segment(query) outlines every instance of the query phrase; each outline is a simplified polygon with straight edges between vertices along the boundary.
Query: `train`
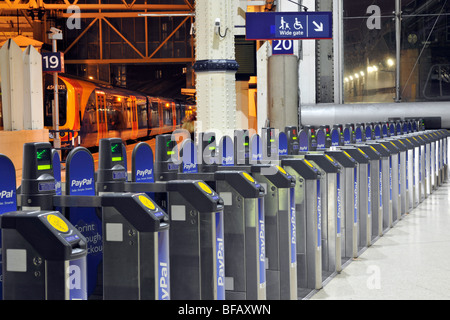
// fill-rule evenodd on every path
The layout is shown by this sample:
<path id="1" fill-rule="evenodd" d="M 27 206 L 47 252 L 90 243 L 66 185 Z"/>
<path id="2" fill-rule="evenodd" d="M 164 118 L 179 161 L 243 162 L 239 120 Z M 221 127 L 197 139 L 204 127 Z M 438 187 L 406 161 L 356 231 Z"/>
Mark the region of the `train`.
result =
<path id="1" fill-rule="evenodd" d="M 77 144 L 87 148 L 98 147 L 100 139 L 118 137 L 125 141 L 131 140 L 135 141 L 162 134 L 170 133 L 181 127 L 184 119 L 189 117 L 197 110 L 194 103 L 169 98 L 149 96 L 143 93 L 112 86 L 108 83 L 88 80 L 65 74 L 59 74 L 58 78 L 59 122 L 60 137 L 62 146 L 71 145 L 74 140 Z M 52 75 L 45 75 L 44 80 L 44 127 L 53 130 L 53 120 L 52 113 L 54 101 L 54 84 Z"/>

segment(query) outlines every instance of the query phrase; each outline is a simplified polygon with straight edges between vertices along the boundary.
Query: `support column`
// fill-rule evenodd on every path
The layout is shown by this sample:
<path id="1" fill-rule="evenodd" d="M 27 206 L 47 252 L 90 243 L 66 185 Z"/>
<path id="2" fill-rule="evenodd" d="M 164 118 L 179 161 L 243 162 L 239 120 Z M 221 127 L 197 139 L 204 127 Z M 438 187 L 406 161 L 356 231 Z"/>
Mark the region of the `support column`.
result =
<path id="1" fill-rule="evenodd" d="M 309 41 L 302 41 L 301 48 L 299 52 L 299 126 L 303 125 L 301 117 L 301 110 L 303 106 L 316 105 L 316 70 L 316 41 Z M 308 11 L 315 11 L 316 0 L 303 0 L 302 4 L 308 8 Z"/>
<path id="2" fill-rule="evenodd" d="M 232 136 L 236 128 L 236 97 L 235 74 L 239 66 L 235 60 L 234 27 L 237 14 L 237 0 L 196 0 L 196 61 L 194 68 L 196 75 L 197 107 L 197 115 L 196 132 L 215 131 L 217 141 L 224 135 Z"/>
<path id="3" fill-rule="evenodd" d="M 268 60 L 268 117 L 270 121 L 270 126 L 283 131 L 286 126 L 298 126 L 299 110 L 299 98 L 298 94 L 299 90 L 298 55 L 272 55 Z M 280 1 L 277 7 L 277 12 L 296 12 L 301 10 L 300 1 L 295 2 L 287 1 Z M 293 41 L 294 51 L 297 54 L 300 41 Z"/>

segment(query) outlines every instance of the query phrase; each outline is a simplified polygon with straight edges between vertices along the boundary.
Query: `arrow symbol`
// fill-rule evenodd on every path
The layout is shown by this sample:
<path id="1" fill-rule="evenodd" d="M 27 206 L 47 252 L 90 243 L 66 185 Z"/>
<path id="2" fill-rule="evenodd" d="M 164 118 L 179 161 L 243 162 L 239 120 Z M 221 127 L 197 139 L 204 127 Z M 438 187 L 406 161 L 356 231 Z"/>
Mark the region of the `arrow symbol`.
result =
<path id="1" fill-rule="evenodd" d="M 323 25 L 322 21 L 319 25 L 316 21 L 313 21 L 313 24 L 317 27 L 314 30 L 317 32 L 323 32 Z"/>

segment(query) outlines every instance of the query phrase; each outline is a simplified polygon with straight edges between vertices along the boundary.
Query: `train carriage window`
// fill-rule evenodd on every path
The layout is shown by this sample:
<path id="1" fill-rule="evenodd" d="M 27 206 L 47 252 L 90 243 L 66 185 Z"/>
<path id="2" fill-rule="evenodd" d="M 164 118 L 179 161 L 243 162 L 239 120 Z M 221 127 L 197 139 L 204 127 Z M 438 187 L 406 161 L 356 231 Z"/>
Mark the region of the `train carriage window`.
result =
<path id="1" fill-rule="evenodd" d="M 112 122 L 111 127 L 115 130 L 121 130 L 126 127 L 125 126 L 125 121 L 123 102 L 123 97 L 117 96 L 116 96 L 112 98 L 111 102 L 111 106 L 112 112 L 111 110 L 112 118 L 111 116 Z"/>
<path id="2" fill-rule="evenodd" d="M 94 93 L 93 91 L 88 100 L 83 117 L 82 123 L 82 130 L 85 132 L 97 132 L 97 117 L 95 103 L 95 91 Z"/>
<path id="3" fill-rule="evenodd" d="M 182 117 L 182 110 L 183 104 L 181 103 L 176 103 L 176 124 L 179 125 L 180 125 L 182 120 L 183 120 Z"/>
<path id="4" fill-rule="evenodd" d="M 131 127 L 132 117 L 131 101 L 129 100 L 127 100 L 126 107 L 126 114 L 127 124 L 127 128 L 129 128 Z"/>
<path id="5" fill-rule="evenodd" d="M 139 128 L 147 128 L 147 108 L 146 101 L 147 100 L 141 99 L 137 101 L 137 108 L 138 122 Z"/>
<path id="6" fill-rule="evenodd" d="M 159 127 L 159 123 L 158 108 L 158 101 L 152 101 L 151 104 L 151 122 L 152 128 L 156 128 Z"/>
<path id="7" fill-rule="evenodd" d="M 163 121 L 164 125 L 173 125 L 172 110 L 171 106 L 172 107 L 170 102 L 162 102 L 163 104 Z"/>
<path id="8" fill-rule="evenodd" d="M 97 97 L 97 101 L 98 113 L 99 123 L 103 123 L 105 122 L 104 115 L 104 105 L 103 100 L 104 96 L 100 94 L 98 94 Z"/>

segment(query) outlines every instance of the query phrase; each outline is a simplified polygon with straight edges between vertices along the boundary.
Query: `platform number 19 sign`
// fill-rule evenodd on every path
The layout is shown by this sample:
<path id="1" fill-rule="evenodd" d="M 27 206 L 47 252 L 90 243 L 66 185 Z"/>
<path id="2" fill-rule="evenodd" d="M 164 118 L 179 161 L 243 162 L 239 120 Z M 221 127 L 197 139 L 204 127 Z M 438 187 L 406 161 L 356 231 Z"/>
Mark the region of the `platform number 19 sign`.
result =
<path id="1" fill-rule="evenodd" d="M 290 55 L 294 54 L 294 49 L 293 40 L 273 40 L 273 45 L 272 54 L 275 55 L 282 55 L 282 54 L 286 55 Z"/>
<path id="2" fill-rule="evenodd" d="M 46 53 L 42 53 L 42 64 L 43 72 L 64 72 L 64 57 L 62 53 L 60 52 L 50 52 Z"/>

